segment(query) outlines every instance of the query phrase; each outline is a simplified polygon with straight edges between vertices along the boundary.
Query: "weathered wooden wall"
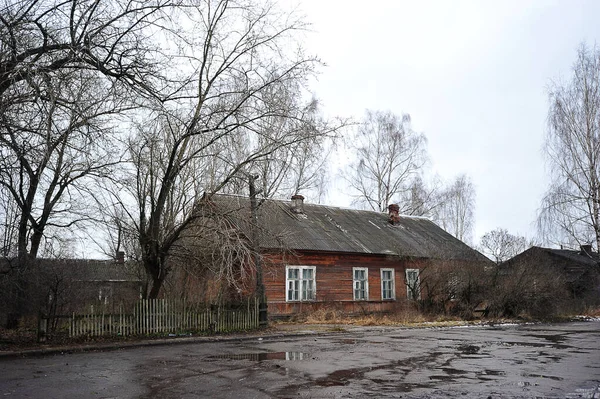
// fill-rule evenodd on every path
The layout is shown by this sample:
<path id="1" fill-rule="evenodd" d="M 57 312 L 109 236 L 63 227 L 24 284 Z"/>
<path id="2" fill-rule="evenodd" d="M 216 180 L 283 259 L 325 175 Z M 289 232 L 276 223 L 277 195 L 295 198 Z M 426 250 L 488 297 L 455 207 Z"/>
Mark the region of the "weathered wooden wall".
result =
<path id="1" fill-rule="evenodd" d="M 411 260 L 381 255 L 330 253 L 320 253 L 303 252 L 294 257 L 283 259 L 278 255 L 270 255 L 268 258 L 270 262 L 265 268 L 264 282 L 269 306 L 269 314 L 273 316 L 294 314 L 300 312 L 309 312 L 324 306 L 333 307 L 348 313 L 381 312 L 391 310 L 397 302 L 407 300 L 407 291 L 405 281 L 405 270 L 409 268 L 422 269 L 425 260 Z M 304 302 L 286 302 L 286 279 L 285 264 L 290 265 L 316 266 L 316 300 Z M 353 296 L 353 267 L 368 268 L 369 297 L 368 301 L 354 301 Z M 381 291 L 381 272 L 383 268 L 394 269 L 395 287 L 395 300 L 382 300 Z"/>

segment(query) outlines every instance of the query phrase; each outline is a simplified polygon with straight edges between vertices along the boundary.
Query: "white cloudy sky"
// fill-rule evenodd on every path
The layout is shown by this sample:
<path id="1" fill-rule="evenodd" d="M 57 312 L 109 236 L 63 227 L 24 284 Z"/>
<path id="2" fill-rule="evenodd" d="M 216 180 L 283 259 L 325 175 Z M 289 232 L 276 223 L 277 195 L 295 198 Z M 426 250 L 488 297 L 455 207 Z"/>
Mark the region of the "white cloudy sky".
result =
<path id="1" fill-rule="evenodd" d="M 327 64 L 312 89 L 322 102 L 326 114 L 361 118 L 365 109 L 378 109 L 411 114 L 414 129 L 426 133 L 433 171 L 448 180 L 462 173 L 469 174 L 476 187 L 477 199 L 475 243 L 483 233 L 498 227 L 507 228 L 512 234 L 535 235 L 534 222 L 539 204 L 548 182 L 542 151 L 548 106 L 547 89 L 552 80 L 569 79 L 578 46 L 583 42 L 600 44 L 600 1 L 366 1 L 299 0 L 301 9 L 313 26 L 306 43 L 308 50 L 319 55 Z M 345 207 L 351 203 L 340 193 L 344 189 L 338 185 L 330 194 L 330 199 Z"/>

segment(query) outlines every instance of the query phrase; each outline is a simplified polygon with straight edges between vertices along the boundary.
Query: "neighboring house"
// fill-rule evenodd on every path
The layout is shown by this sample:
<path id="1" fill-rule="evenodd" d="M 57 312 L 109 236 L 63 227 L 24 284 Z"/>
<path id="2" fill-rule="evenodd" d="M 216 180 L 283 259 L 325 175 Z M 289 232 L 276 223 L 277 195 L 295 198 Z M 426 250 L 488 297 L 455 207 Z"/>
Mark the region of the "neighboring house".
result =
<path id="1" fill-rule="evenodd" d="M 554 292 L 550 292 L 554 301 L 569 299 L 586 301 L 590 305 L 600 303 L 600 254 L 593 251 L 591 245 L 584 245 L 578 250 L 554 249 L 534 246 L 510 259 L 501 265 L 502 273 L 512 280 L 519 279 L 527 284 L 530 292 L 534 295 L 543 295 L 543 285 L 552 288 Z"/>
<path id="2" fill-rule="evenodd" d="M 75 259 L 52 260 L 57 263 L 58 268 L 68 276 L 68 281 L 72 287 L 72 291 L 78 293 L 77 302 L 86 305 L 96 303 L 104 305 L 117 305 L 121 302 L 130 303 L 141 298 L 143 287 L 142 278 L 135 265 L 127 263 L 122 260 L 97 260 Z"/>
<path id="3" fill-rule="evenodd" d="M 58 259 L 51 259 L 41 258 L 33 260 L 27 265 L 25 279 L 26 283 L 25 288 L 28 308 L 24 312 L 36 314 L 40 311 L 49 314 L 64 314 L 86 308 L 90 305 L 118 306 L 120 302 L 127 304 L 140 298 L 143 287 L 143 282 L 135 266 L 118 256 L 118 260 Z M 17 260 L 1 259 L 0 264 L 0 270 L 4 271 L 3 278 L 0 282 L 0 301 L 4 309 L 9 309 L 15 302 L 16 276 L 11 273 L 11 268 Z M 8 316 L 0 310 L 0 320 L 4 320 Z"/>
<path id="4" fill-rule="evenodd" d="M 388 213 L 349 209 L 304 203 L 302 195 L 294 195 L 291 201 L 275 200 L 264 200 L 259 207 L 258 217 L 260 227 L 259 242 L 264 262 L 264 282 L 270 316 L 277 316 L 310 311 L 323 306 L 334 306 L 347 313 L 390 311 L 399 301 L 419 299 L 433 289 L 432 283 L 424 281 L 425 272 L 429 269 L 429 276 L 444 270 L 450 271 L 471 268 L 482 269 L 493 264 L 490 260 L 451 235 L 426 218 L 398 215 L 398 205 L 390 205 Z M 248 230 L 249 225 L 238 220 L 249 220 L 249 199 L 244 197 L 217 195 L 210 200 L 222 209 L 226 209 L 236 225 Z M 444 280 L 444 287 L 452 285 L 452 281 Z M 449 272 L 450 279 L 457 279 Z"/>

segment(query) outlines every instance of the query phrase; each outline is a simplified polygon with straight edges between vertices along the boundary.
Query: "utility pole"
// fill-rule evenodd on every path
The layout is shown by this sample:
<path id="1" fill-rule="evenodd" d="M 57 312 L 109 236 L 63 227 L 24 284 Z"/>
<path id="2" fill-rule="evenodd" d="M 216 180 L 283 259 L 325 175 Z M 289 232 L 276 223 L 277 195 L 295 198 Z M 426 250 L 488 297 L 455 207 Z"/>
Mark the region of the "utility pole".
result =
<path id="1" fill-rule="evenodd" d="M 251 214 L 251 237 L 254 255 L 254 260 L 256 271 L 256 295 L 259 301 L 259 326 L 266 327 L 268 324 L 267 304 L 264 285 L 263 276 L 262 260 L 260 254 L 259 230 L 258 205 L 256 196 L 261 192 L 255 189 L 255 180 L 259 177 L 256 175 L 249 175 L 250 208 Z"/>

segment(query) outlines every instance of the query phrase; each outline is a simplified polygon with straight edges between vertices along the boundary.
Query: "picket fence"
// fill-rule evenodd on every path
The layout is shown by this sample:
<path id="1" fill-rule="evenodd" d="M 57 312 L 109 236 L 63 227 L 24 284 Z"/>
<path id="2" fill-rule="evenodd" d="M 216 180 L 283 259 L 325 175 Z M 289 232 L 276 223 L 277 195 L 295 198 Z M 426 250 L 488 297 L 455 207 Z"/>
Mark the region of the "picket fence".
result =
<path id="1" fill-rule="evenodd" d="M 105 313 L 104 308 L 91 306 L 89 313 L 79 314 L 73 313 L 70 317 L 69 335 L 73 337 L 84 336 L 121 335 L 119 336 L 162 334 L 179 334 L 193 332 L 207 332 L 212 333 L 250 330 L 259 328 L 259 303 L 255 300 L 249 300 L 246 305 L 236 309 L 229 309 L 219 306 L 212 306 L 208 308 L 199 308 L 191 306 L 182 301 L 163 299 L 153 299 L 151 300 L 141 300 L 134 305 L 133 312 L 127 314 L 121 304 L 117 313 Z"/>

